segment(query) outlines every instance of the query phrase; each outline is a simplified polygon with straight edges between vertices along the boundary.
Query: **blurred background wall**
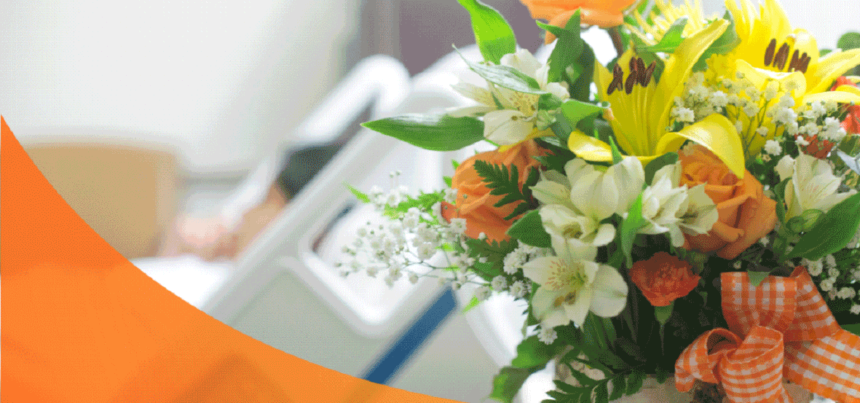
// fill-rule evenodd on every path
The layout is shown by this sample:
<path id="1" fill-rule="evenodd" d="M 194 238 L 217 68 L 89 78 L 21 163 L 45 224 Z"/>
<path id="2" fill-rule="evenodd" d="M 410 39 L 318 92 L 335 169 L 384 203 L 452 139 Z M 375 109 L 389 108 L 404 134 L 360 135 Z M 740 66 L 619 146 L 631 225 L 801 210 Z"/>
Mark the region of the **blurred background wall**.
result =
<path id="1" fill-rule="evenodd" d="M 362 57 L 377 52 L 397 56 L 414 75 L 451 50 L 451 44 L 461 47 L 473 42 L 468 17 L 455 0 L 254 0 L 5 0 L 0 3 L 0 111 L 20 137 L 47 131 L 59 133 L 97 129 L 133 136 L 150 136 L 181 146 L 183 167 L 187 172 L 233 174 L 250 169 L 272 144 L 278 142 L 348 69 Z M 833 47 L 839 34 L 856 23 L 859 2 L 843 0 L 782 0 L 792 22 L 817 34 L 821 46 Z M 520 45 L 533 50 L 540 44 L 539 31 L 518 0 L 485 0 L 508 18 L 520 38 Z M 714 12 L 722 8 L 722 1 L 704 0 L 705 9 Z"/>

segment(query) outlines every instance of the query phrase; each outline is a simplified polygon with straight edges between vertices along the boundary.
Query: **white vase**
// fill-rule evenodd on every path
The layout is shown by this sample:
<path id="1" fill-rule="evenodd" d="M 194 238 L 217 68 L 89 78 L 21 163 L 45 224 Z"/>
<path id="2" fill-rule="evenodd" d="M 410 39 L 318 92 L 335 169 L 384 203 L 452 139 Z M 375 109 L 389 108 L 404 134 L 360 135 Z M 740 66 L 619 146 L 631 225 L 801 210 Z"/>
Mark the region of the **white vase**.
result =
<path id="1" fill-rule="evenodd" d="M 624 396 L 617 400 L 611 401 L 614 403 L 695 403 L 692 392 L 679 392 L 676 387 L 673 377 L 669 377 L 665 382 L 661 384 L 652 376 L 648 376 L 644 381 L 642 387 L 639 392 L 631 396 Z M 812 393 L 796 384 L 785 382 L 784 384 L 788 393 L 793 399 L 794 403 L 808 403 L 813 402 L 814 396 Z M 560 365 L 556 367 L 556 379 L 560 379 L 572 385 L 578 385 L 578 381 L 570 375 L 570 369 L 563 365 Z M 602 376 L 602 372 L 592 369 L 579 369 L 593 379 L 600 379 Z M 723 398 L 723 403 L 728 403 L 728 398 Z"/>

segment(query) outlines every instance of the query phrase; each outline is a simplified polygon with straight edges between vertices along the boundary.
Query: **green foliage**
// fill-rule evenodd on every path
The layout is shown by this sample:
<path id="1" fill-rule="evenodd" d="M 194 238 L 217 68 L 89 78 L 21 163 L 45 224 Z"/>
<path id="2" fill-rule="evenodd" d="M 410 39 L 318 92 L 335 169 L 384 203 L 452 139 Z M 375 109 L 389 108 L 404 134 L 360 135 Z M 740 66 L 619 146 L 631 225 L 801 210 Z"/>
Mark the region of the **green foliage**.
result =
<path id="1" fill-rule="evenodd" d="M 505 367 L 500 370 L 499 374 L 494 377 L 493 384 L 493 389 L 489 398 L 505 403 L 512 403 L 514 398 L 530 375 L 538 370 L 534 370 L 510 367 Z"/>
<path id="2" fill-rule="evenodd" d="M 750 283 L 755 287 L 757 287 L 770 275 L 771 271 L 758 271 L 748 270 L 747 272 Z"/>
<path id="3" fill-rule="evenodd" d="M 665 325 L 668 321 L 672 315 L 674 306 L 674 302 L 673 302 L 666 306 L 654 306 L 655 314 L 655 318 L 661 325 Z"/>
<path id="4" fill-rule="evenodd" d="M 652 183 L 654 176 L 658 170 L 668 165 L 675 164 L 678 160 L 678 154 L 675 152 L 669 152 L 655 159 L 650 162 L 644 167 L 645 179 L 645 185 L 652 185 Z"/>
<path id="5" fill-rule="evenodd" d="M 581 386 L 575 386 L 559 381 L 554 381 L 558 390 L 547 392 L 552 399 L 544 402 L 573 403 L 606 403 L 619 399 L 624 395 L 631 396 L 640 391 L 645 378 L 645 372 L 635 369 L 612 374 L 601 380 L 595 380 L 573 370 L 574 376 Z M 611 384 L 612 391 L 610 395 L 609 389 Z"/>
<path id="6" fill-rule="evenodd" d="M 454 117 L 443 115 L 408 114 L 364 123 L 362 126 L 383 134 L 422 148 L 435 151 L 455 151 L 484 139 L 483 135 L 484 123 L 474 117 Z"/>
<path id="7" fill-rule="evenodd" d="M 483 180 L 492 195 L 503 196 L 501 200 L 493 206 L 500 207 L 511 203 L 520 202 L 511 214 L 503 219 L 509 220 L 529 210 L 537 207 L 537 203 L 532 197 L 531 187 L 535 185 L 539 178 L 539 171 L 536 169 L 532 169 L 521 189 L 519 183 L 519 172 L 516 165 L 509 166 L 492 164 L 476 159 L 474 167 Z"/>
<path id="8" fill-rule="evenodd" d="M 516 40 L 513 30 L 503 16 L 495 9 L 477 0 L 457 0 L 470 14 L 472 26 L 477 44 L 485 60 L 498 64 L 503 55 L 516 52 Z"/>
<path id="9" fill-rule="evenodd" d="M 538 139 L 539 144 L 544 148 L 548 149 L 550 153 L 544 156 L 535 156 L 533 158 L 540 162 L 546 169 L 553 170 L 564 173 L 565 164 L 576 157 L 558 137 L 544 137 Z"/>
<path id="10" fill-rule="evenodd" d="M 701 56 L 694 66 L 694 71 L 704 71 L 707 67 L 706 61 L 713 55 L 718 54 L 720 55 L 725 54 L 731 51 L 740 43 L 740 39 L 737 34 L 732 14 L 727 11 L 722 18 L 729 21 L 729 25 L 720 37 L 715 40 Z"/>
<path id="11" fill-rule="evenodd" d="M 486 281 L 490 281 L 497 276 L 503 274 L 504 259 L 507 254 L 512 252 L 518 245 L 517 240 L 500 242 L 471 239 L 466 240 L 470 256 L 476 259 L 486 257 L 486 263 L 475 263 L 472 268 L 474 272 Z"/>
<path id="12" fill-rule="evenodd" d="M 817 221 L 813 228 L 804 234 L 788 255 L 787 259 L 802 257 L 812 260 L 817 260 L 841 249 L 850 242 L 860 225 L 860 192 L 844 200 L 832 208 Z"/>
<path id="13" fill-rule="evenodd" d="M 518 220 L 508 229 L 507 234 L 525 244 L 537 247 L 548 248 L 551 246 L 551 237 L 545 230 L 538 210 L 531 210 Z"/>
<path id="14" fill-rule="evenodd" d="M 427 211 L 431 209 L 433 205 L 444 200 L 444 196 L 442 192 L 428 193 L 420 193 L 417 197 L 409 195 L 405 196 L 407 198 L 394 206 L 385 205 L 383 214 L 388 217 L 393 218 L 401 218 L 409 209 L 414 207 L 423 211 Z"/>
<path id="15" fill-rule="evenodd" d="M 583 41 L 582 44 L 582 51 L 578 57 L 575 65 L 579 67 L 579 73 L 575 78 L 568 74 L 570 87 L 569 93 L 571 98 L 586 102 L 590 101 L 590 86 L 593 81 L 595 54 L 589 45 Z"/>
<path id="16" fill-rule="evenodd" d="M 565 344 L 560 338 L 553 343 L 548 345 L 539 340 L 537 336 L 531 336 L 523 340 L 517 347 L 517 356 L 513 359 L 510 367 L 504 367 L 494 379 L 492 392 L 490 398 L 503 402 L 511 402 L 527 378 L 533 373 L 542 370 L 558 353 Z"/>
<path id="17" fill-rule="evenodd" d="M 663 53 L 673 53 L 678 46 L 680 45 L 684 38 L 682 37 L 684 28 L 688 22 L 688 17 L 684 16 L 679 18 L 671 25 L 658 43 L 650 46 L 637 46 L 636 49 L 637 53 L 647 52 L 654 53 L 660 52 Z"/>
<path id="18" fill-rule="evenodd" d="M 461 313 L 466 313 L 468 312 L 479 305 L 481 301 L 475 296 L 473 296 L 469 303 L 461 310 Z"/>
<path id="19" fill-rule="evenodd" d="M 548 60 L 549 65 L 548 78 L 548 82 L 557 82 L 562 80 L 568 66 L 575 65 L 576 59 L 581 55 L 583 48 L 583 42 L 580 36 L 580 12 L 578 9 L 571 17 L 564 28 L 557 27 L 537 22 L 540 27 L 550 32 L 558 38 L 556 45 Z M 569 77 L 570 80 L 575 80 L 575 77 Z"/>
<path id="20" fill-rule="evenodd" d="M 619 238 L 620 248 L 625 259 L 626 264 L 628 268 L 632 267 L 632 248 L 637 232 L 647 224 L 646 220 L 642 217 L 642 209 L 643 205 L 642 194 L 641 192 L 629 209 L 627 218 L 623 220 L 619 229 Z"/>
<path id="21" fill-rule="evenodd" d="M 613 160 L 613 164 L 617 164 L 621 162 L 623 159 L 623 157 L 613 138 L 610 138 L 610 142 L 609 143 L 611 147 L 611 151 Z"/>
<path id="22" fill-rule="evenodd" d="M 537 81 L 533 78 L 512 67 L 500 65 L 489 65 L 474 63 L 463 57 L 463 59 L 469 68 L 486 80 L 501 87 L 509 89 L 518 92 L 540 95 L 549 94 L 547 91 L 541 90 Z"/>
<path id="23" fill-rule="evenodd" d="M 581 101 L 574 99 L 569 99 L 561 105 L 561 111 L 569 124 L 575 126 L 582 120 L 596 115 L 603 112 L 606 108 L 603 106 Z"/>
<path id="24" fill-rule="evenodd" d="M 843 34 L 837 42 L 837 47 L 844 51 L 853 49 L 860 48 L 860 33 L 856 32 L 849 32 L 844 34 Z"/>
<path id="25" fill-rule="evenodd" d="M 344 184 L 355 197 L 360 201 L 364 203 L 370 203 L 371 201 L 369 197 L 369 196 L 350 185 L 348 184 Z"/>

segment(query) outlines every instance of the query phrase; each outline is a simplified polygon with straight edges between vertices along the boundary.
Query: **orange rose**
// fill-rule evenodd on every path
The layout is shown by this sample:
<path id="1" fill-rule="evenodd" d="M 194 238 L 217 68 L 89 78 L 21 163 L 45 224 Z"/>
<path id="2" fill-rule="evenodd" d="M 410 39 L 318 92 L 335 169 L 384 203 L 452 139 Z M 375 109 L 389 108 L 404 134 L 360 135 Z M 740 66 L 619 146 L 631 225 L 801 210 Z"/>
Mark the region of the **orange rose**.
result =
<path id="1" fill-rule="evenodd" d="M 623 23 L 623 11 L 638 0 L 520 0 L 523 4 L 527 6 L 533 18 L 548 20 L 550 25 L 565 27 L 568 21 L 578 8 L 581 12 L 581 23 L 589 25 L 596 25 L 604 28 L 617 26 Z M 551 43 L 555 36 L 547 32 L 546 43 Z"/>
<path id="2" fill-rule="evenodd" d="M 633 283 L 641 290 L 643 294 L 653 306 L 667 306 L 677 299 L 685 296 L 695 289 L 701 277 L 693 274 L 689 263 L 681 260 L 676 257 L 665 252 L 658 252 L 648 260 L 635 262 L 630 270 L 630 276 Z"/>
<path id="3" fill-rule="evenodd" d="M 764 195 L 762 186 L 750 172 L 746 171 L 743 179 L 739 180 L 718 157 L 702 146 L 694 145 L 683 150 L 680 154 L 682 169 L 681 185 L 691 187 L 705 183 L 705 192 L 714 202 L 719 213 L 719 219 L 708 234 L 694 236 L 685 234 L 686 240 L 685 248 L 706 252 L 717 251 L 717 255 L 726 259 L 734 258 L 773 229 L 777 220 L 775 208 L 777 203 Z"/>
<path id="4" fill-rule="evenodd" d="M 508 204 L 501 207 L 493 207 L 497 202 L 501 200 L 503 196 L 489 195 L 490 190 L 484 184 L 482 179 L 474 168 L 475 161 L 480 160 L 497 165 L 518 166 L 520 187 L 524 183 L 531 168 L 541 166 L 532 156 L 543 155 L 545 151 L 537 146 L 536 142 L 531 139 L 514 146 L 503 152 L 496 150 L 478 154 L 464 161 L 456 170 L 452 180 L 452 188 L 457 190 L 456 206 L 443 202 L 442 216 L 450 222 L 451 218 L 459 217 L 466 220 L 466 235 L 472 238 L 477 238 L 481 232 L 485 233 L 490 240 L 502 241 L 508 239 L 506 232 L 515 220 L 504 220 L 516 207 L 517 203 Z"/>

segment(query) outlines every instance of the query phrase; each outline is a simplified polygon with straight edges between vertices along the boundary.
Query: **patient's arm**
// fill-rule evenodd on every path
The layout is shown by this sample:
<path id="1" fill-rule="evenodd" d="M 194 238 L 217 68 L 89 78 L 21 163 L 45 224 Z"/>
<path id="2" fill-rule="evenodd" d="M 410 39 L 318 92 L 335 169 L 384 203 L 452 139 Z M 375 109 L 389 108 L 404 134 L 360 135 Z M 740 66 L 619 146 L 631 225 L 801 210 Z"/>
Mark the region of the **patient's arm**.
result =
<path id="1" fill-rule="evenodd" d="M 213 260 L 221 258 L 232 259 L 253 241 L 256 237 L 280 212 L 287 203 L 287 198 L 282 192 L 277 185 L 272 185 L 265 200 L 260 204 L 250 209 L 243 215 L 242 220 L 232 228 L 228 228 L 224 218 L 217 216 L 203 218 L 188 216 L 182 216 L 178 218 L 165 238 L 158 256 L 177 256 L 187 254 L 194 254 L 205 260 Z"/>

